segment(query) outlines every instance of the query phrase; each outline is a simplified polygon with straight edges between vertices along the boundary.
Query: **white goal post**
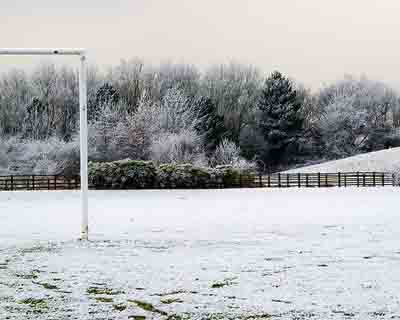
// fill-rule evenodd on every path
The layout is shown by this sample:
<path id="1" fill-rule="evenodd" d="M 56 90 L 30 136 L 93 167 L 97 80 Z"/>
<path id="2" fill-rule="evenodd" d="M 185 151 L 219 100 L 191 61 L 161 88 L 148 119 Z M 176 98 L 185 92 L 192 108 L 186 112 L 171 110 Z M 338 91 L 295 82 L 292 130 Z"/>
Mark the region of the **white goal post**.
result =
<path id="1" fill-rule="evenodd" d="M 88 144 L 87 121 L 87 81 L 86 58 L 86 52 L 84 49 L 68 48 L 70 49 L 61 48 L 45 49 L 33 48 L 27 49 L 29 48 L 20 49 L 0 48 L 0 55 L 59 55 L 80 56 L 79 85 L 79 94 L 80 116 L 80 169 L 81 191 L 81 240 L 88 240 Z"/>

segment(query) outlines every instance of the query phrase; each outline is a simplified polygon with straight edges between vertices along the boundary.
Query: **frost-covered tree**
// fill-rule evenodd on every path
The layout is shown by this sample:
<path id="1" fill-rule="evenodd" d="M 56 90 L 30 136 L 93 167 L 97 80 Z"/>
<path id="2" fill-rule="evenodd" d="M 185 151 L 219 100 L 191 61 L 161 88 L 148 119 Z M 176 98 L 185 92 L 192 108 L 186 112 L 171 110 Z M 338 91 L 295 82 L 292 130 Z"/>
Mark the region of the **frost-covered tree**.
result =
<path id="1" fill-rule="evenodd" d="M 89 135 L 90 157 L 97 160 L 106 160 L 111 161 L 124 159 L 129 157 L 129 136 L 127 116 L 124 105 L 112 106 L 114 105 L 104 105 L 100 111 L 96 119 L 89 124 Z"/>
<path id="2" fill-rule="evenodd" d="M 58 72 L 59 74 L 57 78 L 57 89 L 56 94 L 58 109 L 57 114 L 56 135 L 65 141 L 72 141 L 78 128 L 79 110 L 79 94 L 78 73 L 77 71 L 67 67 L 62 67 Z M 88 90 L 92 90 L 91 89 L 88 85 Z"/>
<path id="3" fill-rule="evenodd" d="M 167 132 L 176 133 L 184 129 L 195 130 L 198 121 L 197 114 L 197 108 L 191 104 L 190 100 L 177 88 L 172 89 L 168 90 L 161 103 L 160 108 L 160 118 L 159 118 L 162 130 Z"/>
<path id="4" fill-rule="evenodd" d="M 9 138 L 0 138 L 0 174 L 63 174 L 67 175 L 71 174 L 75 175 L 79 173 L 79 144 L 78 139 L 74 138 L 69 143 L 54 137 L 50 138 L 44 141 L 37 141 L 22 139 L 15 137 Z"/>
<path id="5" fill-rule="evenodd" d="M 297 93 L 293 85 L 292 81 L 285 77 L 279 72 L 274 72 L 266 81 L 259 100 L 258 107 L 261 113 L 260 118 L 260 127 L 264 136 L 265 141 L 267 148 L 264 160 L 274 166 L 280 164 L 289 162 L 291 157 L 297 153 L 299 140 L 302 136 L 304 119 L 301 109 L 302 105 L 298 98 Z"/>
<path id="6" fill-rule="evenodd" d="M 247 66 L 234 63 L 226 65 L 220 65 L 214 66 L 207 70 L 203 78 L 201 94 L 206 97 L 210 98 L 215 105 L 219 115 L 223 117 L 226 131 L 223 136 L 238 144 L 241 130 L 247 122 L 249 114 L 256 106 L 262 82 L 258 69 L 252 66 Z"/>
<path id="7" fill-rule="evenodd" d="M 28 105 L 26 109 L 25 128 L 24 137 L 36 140 L 40 140 L 45 139 L 49 137 L 48 126 L 48 115 L 46 106 L 39 98 L 34 98 L 32 102 Z"/>
<path id="8" fill-rule="evenodd" d="M 233 142 L 226 139 L 223 139 L 217 147 L 214 153 L 210 159 L 211 166 L 228 165 L 232 166 L 236 168 L 247 169 L 253 168 L 255 167 L 253 163 L 246 160 L 241 156 L 241 152 L 240 148 Z"/>
<path id="9" fill-rule="evenodd" d="M 151 68 L 150 72 L 153 78 L 153 88 L 156 89 L 152 91 L 154 98 L 161 102 L 163 96 L 167 94 L 168 90 L 175 88 L 188 98 L 193 99 L 197 94 L 199 89 L 200 73 L 195 66 L 184 64 L 175 64 L 171 62 L 165 62 L 156 67 Z"/>
<path id="10" fill-rule="evenodd" d="M 198 165 L 206 165 L 205 155 L 203 151 L 200 138 L 195 131 L 188 129 L 184 129 L 176 133 L 167 132 L 152 141 L 151 148 L 151 159 L 161 163 L 174 163 L 181 164 L 190 163 Z"/>
<path id="11" fill-rule="evenodd" d="M 117 91 L 111 84 L 107 83 L 103 85 L 97 90 L 96 95 L 96 104 L 101 105 L 116 105 L 119 101 L 119 95 Z"/>
<path id="12" fill-rule="evenodd" d="M 0 136 L 11 135 L 20 135 L 23 131 L 24 120 L 26 113 L 26 106 L 31 102 L 32 96 L 32 87 L 27 74 L 20 70 L 13 70 L 5 74 L 4 73 L 0 79 Z"/>
<path id="13" fill-rule="evenodd" d="M 96 118 L 101 110 L 105 106 L 113 106 L 117 105 L 120 99 L 119 94 L 115 88 L 109 83 L 105 83 L 97 89 L 94 101 L 88 104 L 88 120 L 90 121 Z"/>
<path id="14" fill-rule="evenodd" d="M 223 139 L 219 145 L 217 147 L 213 156 L 212 162 L 216 165 L 231 165 L 235 163 L 238 163 L 240 158 L 240 148 L 234 143 L 226 139 Z"/>
<path id="15" fill-rule="evenodd" d="M 369 151 L 383 148 L 386 138 L 396 126 L 394 121 L 396 112 L 399 108 L 399 98 L 396 92 L 381 82 L 372 81 L 365 78 L 357 79 L 350 77 L 346 78 L 322 90 L 319 95 L 319 103 L 323 111 L 319 125 L 321 129 L 326 149 L 325 152 L 330 158 L 337 158 L 352 155 L 364 151 Z"/>
<path id="16" fill-rule="evenodd" d="M 141 97 L 143 93 L 143 79 L 144 63 L 141 59 L 135 58 L 128 60 L 121 60 L 120 64 L 110 70 L 107 79 L 111 82 L 112 86 L 116 89 L 119 95 L 119 100 L 127 106 L 130 112 L 134 111 L 137 107 Z"/>

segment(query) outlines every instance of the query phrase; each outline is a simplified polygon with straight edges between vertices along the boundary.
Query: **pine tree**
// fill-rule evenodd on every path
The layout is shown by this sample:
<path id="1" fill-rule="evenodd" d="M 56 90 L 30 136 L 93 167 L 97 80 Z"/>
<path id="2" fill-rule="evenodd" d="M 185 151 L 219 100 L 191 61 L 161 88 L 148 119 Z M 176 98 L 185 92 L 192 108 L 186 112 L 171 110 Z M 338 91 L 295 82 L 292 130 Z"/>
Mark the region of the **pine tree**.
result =
<path id="1" fill-rule="evenodd" d="M 196 104 L 198 107 L 198 118 L 199 120 L 196 126 L 197 132 L 203 137 L 206 150 L 208 154 L 214 152 L 216 148 L 222 141 L 225 136 L 227 130 L 224 124 L 224 117 L 218 114 L 217 109 L 215 105 L 210 98 L 202 97 Z"/>
<path id="2" fill-rule="evenodd" d="M 24 121 L 25 127 L 25 137 L 30 139 L 39 140 L 45 139 L 49 137 L 49 117 L 47 111 L 48 109 L 45 103 L 40 99 L 35 97 L 32 101 L 27 107 L 26 112 L 26 117 Z"/>
<path id="3" fill-rule="evenodd" d="M 114 106 L 118 104 L 120 97 L 118 92 L 110 83 L 106 83 L 100 87 L 96 92 L 96 94 L 94 102 L 88 105 L 88 117 L 89 121 L 97 118 L 100 112 L 100 110 L 106 106 Z"/>
<path id="4" fill-rule="evenodd" d="M 295 155 L 297 151 L 297 143 L 302 133 L 304 119 L 301 112 L 302 105 L 293 86 L 292 82 L 279 72 L 274 72 L 266 81 L 262 91 L 258 106 L 261 113 L 260 126 L 266 142 L 266 151 L 264 157 L 265 161 L 275 167 L 280 164 L 288 163 Z"/>

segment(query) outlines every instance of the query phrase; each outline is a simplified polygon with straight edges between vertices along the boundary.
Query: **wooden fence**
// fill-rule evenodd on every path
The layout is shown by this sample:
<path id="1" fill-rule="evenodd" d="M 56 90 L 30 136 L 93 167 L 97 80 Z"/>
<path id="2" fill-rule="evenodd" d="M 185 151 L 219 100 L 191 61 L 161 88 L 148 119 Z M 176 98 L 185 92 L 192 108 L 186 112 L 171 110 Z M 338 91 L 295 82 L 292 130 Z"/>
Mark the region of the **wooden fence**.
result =
<path id="1" fill-rule="evenodd" d="M 265 187 L 276 188 L 301 187 L 367 187 L 390 186 L 395 186 L 395 174 L 382 172 L 340 172 L 338 173 L 278 173 L 263 177 L 262 183 Z"/>
<path id="2" fill-rule="evenodd" d="M 341 173 L 280 173 L 268 175 L 257 175 L 249 181 L 249 176 L 239 178 L 235 183 L 231 183 L 231 186 L 239 188 L 243 187 L 264 188 L 285 188 L 296 187 L 301 188 L 305 187 L 309 188 L 338 187 L 376 187 L 393 186 L 397 185 L 395 175 L 391 173 L 377 172 L 343 172 Z M 80 188 L 80 177 L 47 176 L 41 175 L 14 175 L 12 176 L 0 176 L 0 191 L 37 190 L 75 190 Z M 199 186 L 206 188 L 225 188 L 224 184 L 219 185 Z M 156 185 L 152 188 L 156 188 L 173 189 L 177 187 L 173 185 L 161 187 Z M 90 185 L 90 189 L 108 189 L 105 185 L 101 188 Z"/>
<path id="3" fill-rule="evenodd" d="M 14 175 L 10 176 L 0 176 L 0 191 L 37 190 L 71 190 L 80 188 L 80 178 L 78 177 L 69 178 L 61 176 L 55 176 L 33 175 Z"/>

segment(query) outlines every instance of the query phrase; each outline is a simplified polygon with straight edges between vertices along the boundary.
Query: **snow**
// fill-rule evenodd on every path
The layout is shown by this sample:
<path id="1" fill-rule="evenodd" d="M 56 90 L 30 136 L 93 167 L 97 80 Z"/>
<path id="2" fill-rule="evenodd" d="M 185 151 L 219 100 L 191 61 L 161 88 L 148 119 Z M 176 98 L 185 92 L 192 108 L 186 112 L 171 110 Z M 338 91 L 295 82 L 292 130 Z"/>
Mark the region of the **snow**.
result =
<path id="1" fill-rule="evenodd" d="M 0 319 L 122 319 L 142 315 L 149 319 L 177 319 L 171 315 L 179 315 L 184 319 L 256 319 L 249 316 L 272 315 L 272 319 L 342 319 L 347 316 L 353 319 L 400 318 L 400 272 L 398 267 L 400 260 L 400 221 L 397 214 L 398 188 L 334 189 L 294 189 L 282 190 L 268 189 L 161 191 L 94 191 L 90 193 L 90 242 L 78 242 L 80 216 L 78 192 L 0 192 Z M 131 300 L 150 303 L 158 310 L 146 311 Z M 160 301 L 173 298 L 183 301 L 165 304 Z M 89 293 L 94 286 L 96 290 L 106 290 L 101 294 Z M 119 304 L 127 308 L 121 311 L 114 309 Z M 105 301 L 99 301 L 99 297 L 113 299 Z"/>
<path id="2" fill-rule="evenodd" d="M 312 173 L 319 172 L 324 173 L 347 172 L 397 172 L 400 168 L 400 148 L 393 148 L 391 149 L 367 153 L 335 161 L 331 161 L 319 164 L 287 171 L 289 173 L 295 173 L 299 172 L 306 173 Z"/>

